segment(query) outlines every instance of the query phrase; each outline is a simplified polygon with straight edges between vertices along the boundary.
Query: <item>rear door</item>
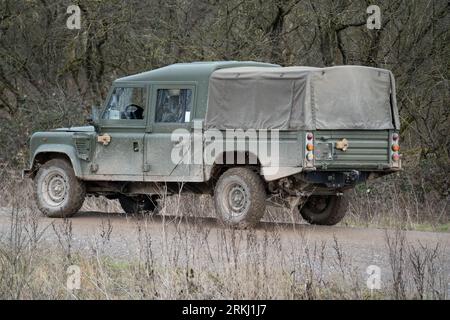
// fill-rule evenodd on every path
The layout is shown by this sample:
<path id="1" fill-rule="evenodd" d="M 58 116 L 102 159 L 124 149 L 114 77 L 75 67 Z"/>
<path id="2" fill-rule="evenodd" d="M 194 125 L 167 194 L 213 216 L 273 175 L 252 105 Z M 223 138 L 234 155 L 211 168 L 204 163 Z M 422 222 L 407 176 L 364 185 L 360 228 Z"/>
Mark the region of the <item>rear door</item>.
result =
<path id="1" fill-rule="evenodd" d="M 150 121 L 148 125 L 144 140 L 145 147 L 144 164 L 144 179 L 148 181 L 156 180 L 175 181 L 191 181 L 191 166 L 189 161 L 192 136 L 191 134 L 192 126 L 192 118 L 194 110 L 196 95 L 196 86 L 192 83 L 172 83 L 153 83 L 151 91 L 151 104 Z"/>
<path id="2" fill-rule="evenodd" d="M 390 151 L 389 144 L 390 130 L 319 130 L 314 133 L 316 166 L 320 168 L 326 168 L 331 169 L 335 168 L 364 169 L 384 169 L 389 167 L 390 159 Z M 344 139 L 348 143 L 348 147 L 344 150 L 337 148 Z"/>

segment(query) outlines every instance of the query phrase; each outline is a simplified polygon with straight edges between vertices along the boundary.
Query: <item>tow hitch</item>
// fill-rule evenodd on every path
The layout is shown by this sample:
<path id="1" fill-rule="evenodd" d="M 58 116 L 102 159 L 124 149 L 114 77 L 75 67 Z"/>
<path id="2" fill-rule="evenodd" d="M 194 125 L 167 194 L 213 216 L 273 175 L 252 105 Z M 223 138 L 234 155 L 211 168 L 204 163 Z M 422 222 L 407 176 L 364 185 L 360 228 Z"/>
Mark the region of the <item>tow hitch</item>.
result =
<path id="1" fill-rule="evenodd" d="M 345 184 L 349 185 L 353 185 L 354 184 L 358 181 L 360 176 L 360 172 L 356 170 L 353 170 L 349 172 L 344 172 L 345 182 Z"/>

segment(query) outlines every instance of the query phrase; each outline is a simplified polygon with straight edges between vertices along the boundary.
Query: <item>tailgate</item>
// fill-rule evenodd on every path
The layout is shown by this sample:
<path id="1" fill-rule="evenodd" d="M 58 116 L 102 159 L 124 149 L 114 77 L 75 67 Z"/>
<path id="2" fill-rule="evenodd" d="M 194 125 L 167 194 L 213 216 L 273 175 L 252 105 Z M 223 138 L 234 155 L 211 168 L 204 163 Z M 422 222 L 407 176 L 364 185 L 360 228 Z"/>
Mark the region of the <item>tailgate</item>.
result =
<path id="1" fill-rule="evenodd" d="M 315 167 L 323 169 L 363 169 L 382 170 L 390 167 L 390 146 L 389 142 L 390 134 L 390 130 L 319 130 L 314 133 Z M 349 143 L 345 151 L 335 148 L 339 146 L 339 142 L 345 141 Z"/>

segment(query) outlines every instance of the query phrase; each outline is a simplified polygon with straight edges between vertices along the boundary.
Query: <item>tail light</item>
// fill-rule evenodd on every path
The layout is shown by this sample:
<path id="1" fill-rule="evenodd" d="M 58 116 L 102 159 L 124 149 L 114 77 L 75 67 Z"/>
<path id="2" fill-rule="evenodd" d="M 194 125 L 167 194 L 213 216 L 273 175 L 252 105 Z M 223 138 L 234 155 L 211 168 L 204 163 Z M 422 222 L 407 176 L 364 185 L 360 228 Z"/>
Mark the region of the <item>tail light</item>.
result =
<path id="1" fill-rule="evenodd" d="M 312 132 L 307 132 L 305 138 L 305 157 L 307 161 L 306 166 L 308 166 L 312 167 L 313 165 L 314 156 L 313 152 L 314 148 L 314 136 Z"/>
<path id="2" fill-rule="evenodd" d="M 392 143 L 391 147 L 392 153 L 391 158 L 393 162 L 398 162 L 400 159 L 399 150 L 400 152 L 399 139 L 399 134 L 397 133 L 393 133 L 391 137 L 392 139 Z"/>

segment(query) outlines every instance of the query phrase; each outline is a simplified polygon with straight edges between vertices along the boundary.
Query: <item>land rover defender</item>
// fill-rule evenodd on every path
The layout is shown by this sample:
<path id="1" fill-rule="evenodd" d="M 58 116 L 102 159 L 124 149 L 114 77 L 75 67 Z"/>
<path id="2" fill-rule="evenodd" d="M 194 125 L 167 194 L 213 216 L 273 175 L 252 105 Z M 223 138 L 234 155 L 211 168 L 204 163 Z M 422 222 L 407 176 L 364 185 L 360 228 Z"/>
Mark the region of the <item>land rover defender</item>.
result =
<path id="1" fill-rule="evenodd" d="M 400 124 L 396 102 L 394 77 L 389 70 L 360 66 L 340 66 L 325 68 L 301 67 L 282 67 L 265 62 L 213 62 L 181 63 L 115 80 L 102 107 L 93 116 L 88 126 L 55 129 L 50 131 L 34 133 L 30 140 L 30 160 L 24 174 L 34 179 L 36 201 L 41 211 L 49 217 L 69 217 L 77 213 L 87 195 L 118 199 L 125 213 L 155 212 L 161 195 L 183 192 L 207 193 L 213 196 L 217 217 L 225 224 L 238 227 L 252 227 L 262 218 L 269 198 L 295 206 L 306 221 L 313 224 L 334 225 L 344 217 L 348 204 L 346 192 L 359 183 L 400 170 L 399 137 Z"/>

